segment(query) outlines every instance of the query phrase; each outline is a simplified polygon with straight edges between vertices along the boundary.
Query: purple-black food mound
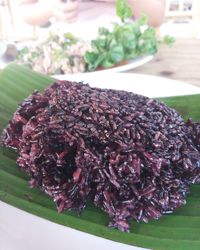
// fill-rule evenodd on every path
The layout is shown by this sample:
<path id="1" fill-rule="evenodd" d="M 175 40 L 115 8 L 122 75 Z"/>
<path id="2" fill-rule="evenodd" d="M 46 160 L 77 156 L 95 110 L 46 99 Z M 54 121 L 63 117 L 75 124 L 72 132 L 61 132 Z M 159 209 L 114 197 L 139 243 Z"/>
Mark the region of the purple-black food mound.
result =
<path id="1" fill-rule="evenodd" d="M 92 199 L 95 205 L 99 207 L 109 215 L 111 221 L 109 226 L 117 228 L 123 231 L 129 231 L 129 222 L 133 219 L 146 222 L 152 218 L 156 219 L 163 214 L 171 212 L 185 203 L 185 198 L 190 184 L 200 182 L 200 124 L 194 123 L 190 120 L 186 123 L 176 111 L 157 101 L 146 97 L 123 91 L 93 88 L 85 84 L 65 81 L 59 81 L 46 89 L 43 93 L 35 92 L 21 103 L 3 134 L 3 142 L 5 146 L 15 148 L 19 154 L 17 162 L 20 168 L 28 173 L 31 178 L 30 183 L 32 187 L 38 186 L 53 198 L 59 212 L 70 209 L 80 212 L 86 207 L 88 199 Z"/>

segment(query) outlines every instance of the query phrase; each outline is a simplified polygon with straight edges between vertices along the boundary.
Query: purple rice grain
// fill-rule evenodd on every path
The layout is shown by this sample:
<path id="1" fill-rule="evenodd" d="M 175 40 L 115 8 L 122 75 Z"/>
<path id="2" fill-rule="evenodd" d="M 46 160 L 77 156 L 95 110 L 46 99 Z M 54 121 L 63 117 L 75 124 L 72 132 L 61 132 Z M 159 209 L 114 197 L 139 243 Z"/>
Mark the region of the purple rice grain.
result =
<path id="1" fill-rule="evenodd" d="M 31 187 L 39 187 L 53 199 L 59 212 L 72 209 L 80 213 L 86 206 L 88 199 L 92 197 L 94 204 L 99 207 L 109 215 L 110 219 L 109 226 L 124 231 L 128 231 L 131 220 L 148 222 L 150 218 L 157 219 L 163 214 L 172 212 L 186 202 L 185 198 L 191 183 L 200 183 L 200 123 L 195 123 L 190 119 L 186 123 L 176 111 L 155 100 L 128 92 L 108 89 L 92 88 L 88 85 L 80 83 L 64 81 L 59 81 L 46 89 L 43 93 L 35 92 L 21 103 L 3 134 L 3 145 L 16 149 L 18 153 L 17 163 L 20 168 L 29 174 Z"/>

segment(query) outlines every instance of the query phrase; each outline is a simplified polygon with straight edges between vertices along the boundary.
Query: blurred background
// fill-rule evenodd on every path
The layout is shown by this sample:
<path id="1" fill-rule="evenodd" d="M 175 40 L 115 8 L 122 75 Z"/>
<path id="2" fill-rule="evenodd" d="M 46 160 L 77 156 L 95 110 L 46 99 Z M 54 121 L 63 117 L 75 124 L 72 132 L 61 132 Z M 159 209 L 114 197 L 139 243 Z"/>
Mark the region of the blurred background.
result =
<path id="1" fill-rule="evenodd" d="M 152 61 L 138 68 L 132 70 L 128 72 L 142 73 L 163 76 L 178 80 L 182 80 L 191 83 L 191 84 L 200 86 L 200 76 L 199 72 L 200 60 L 200 0 L 166 0 L 165 19 L 162 25 L 158 29 L 158 33 L 161 37 L 168 34 L 176 38 L 176 42 L 172 48 L 165 47 L 161 48 Z M 48 28 L 31 26 L 25 23 L 21 20 L 18 13 L 17 2 L 16 0 L 0 0 L 0 40 L 4 40 L 12 42 L 15 41 L 26 41 L 32 39 L 36 39 L 49 29 Z M 88 17 L 88 8 L 86 8 L 83 18 Z M 92 13 L 94 17 L 96 13 Z"/>
<path id="2" fill-rule="evenodd" d="M 169 34 L 179 38 L 200 38 L 200 0 L 166 0 L 165 18 L 164 22 L 160 28 L 160 35 Z M 18 13 L 17 0 L 0 0 L 0 39 L 11 39 L 20 40 L 30 38 L 37 36 L 38 28 L 31 26 L 22 21 Z"/>

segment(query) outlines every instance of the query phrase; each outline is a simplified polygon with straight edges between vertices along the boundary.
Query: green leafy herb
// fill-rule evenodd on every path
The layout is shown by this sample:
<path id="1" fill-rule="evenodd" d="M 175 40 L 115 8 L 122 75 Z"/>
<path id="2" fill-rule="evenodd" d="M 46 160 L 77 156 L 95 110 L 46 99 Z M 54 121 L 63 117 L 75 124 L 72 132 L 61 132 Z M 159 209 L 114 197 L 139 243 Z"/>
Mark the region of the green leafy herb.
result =
<path id="1" fill-rule="evenodd" d="M 99 28 L 98 35 L 96 39 L 91 42 L 92 50 L 85 53 L 84 59 L 87 65 L 87 69 L 90 71 L 94 71 L 96 68 L 101 67 L 107 68 L 115 65 L 120 62 L 125 61 L 146 55 L 152 55 L 156 53 L 158 49 L 161 44 L 167 44 L 168 46 L 172 46 L 174 42 L 174 38 L 169 36 L 165 36 L 162 40 L 157 39 L 156 32 L 154 28 L 148 26 L 148 20 L 147 16 L 143 16 L 135 22 L 128 22 L 124 20 L 131 17 L 132 17 L 133 13 L 126 0 L 116 0 L 116 13 L 120 18 L 123 24 L 114 23 L 112 30 L 103 27 Z"/>
<path id="2" fill-rule="evenodd" d="M 116 11 L 117 17 L 118 15 L 121 19 L 123 23 L 127 17 L 128 18 L 129 18 L 133 16 L 132 10 L 128 5 L 127 0 L 117 0 L 116 3 Z"/>
<path id="3" fill-rule="evenodd" d="M 176 40 L 172 37 L 168 35 L 166 35 L 163 39 L 164 43 L 166 44 L 170 47 L 172 47 L 175 41 Z"/>
<path id="4" fill-rule="evenodd" d="M 124 22 L 123 24 L 119 24 L 115 23 L 111 31 L 105 28 L 100 28 L 98 32 L 98 37 L 91 42 L 92 50 L 86 53 L 84 57 L 87 67 L 89 71 L 93 71 L 99 67 L 108 68 L 114 66 L 120 62 L 125 61 L 146 55 L 151 55 L 156 54 L 160 45 L 165 44 L 172 46 L 175 39 L 169 36 L 165 36 L 162 40 L 158 40 L 155 29 L 147 24 L 148 20 L 145 15 L 138 20 L 134 22 Z"/>

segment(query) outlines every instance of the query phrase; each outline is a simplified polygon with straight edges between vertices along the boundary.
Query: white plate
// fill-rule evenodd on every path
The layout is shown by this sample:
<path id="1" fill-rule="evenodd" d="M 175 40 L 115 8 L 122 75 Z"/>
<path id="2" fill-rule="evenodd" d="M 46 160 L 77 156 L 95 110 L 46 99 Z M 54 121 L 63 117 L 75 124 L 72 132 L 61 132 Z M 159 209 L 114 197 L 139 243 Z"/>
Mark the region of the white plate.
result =
<path id="1" fill-rule="evenodd" d="M 116 15 L 115 10 L 115 6 L 111 5 L 106 5 L 99 2 L 94 3 L 90 2 L 85 2 L 81 4 L 83 9 L 80 16 L 76 22 L 71 24 L 61 23 L 54 23 L 51 29 L 55 31 L 63 33 L 64 32 L 71 32 L 76 36 L 81 38 L 87 41 L 95 39 L 97 38 L 99 28 L 102 27 L 108 28 L 111 31 L 113 27 L 113 23 L 120 23 L 120 19 Z M 139 67 L 153 59 L 153 55 L 145 55 L 147 56 L 142 56 L 136 59 L 130 60 L 127 64 L 99 71 L 90 72 L 86 72 L 83 74 L 88 74 L 108 72 L 122 72 Z"/>
<path id="2" fill-rule="evenodd" d="M 115 11 L 115 3 L 107 4 L 100 2 L 85 1 L 81 3 L 81 13 L 78 17 L 75 23 L 70 23 L 54 22 L 50 28 L 50 30 L 60 34 L 67 32 L 70 32 L 76 36 L 86 41 L 90 41 L 96 38 L 98 34 L 98 30 L 101 26 L 112 30 L 113 26 L 113 23 L 120 23 L 120 18 L 117 17 Z M 90 72 L 86 72 L 83 74 L 92 74 L 102 72 L 100 73 L 107 72 L 122 72 L 139 67 L 152 60 L 154 56 L 150 55 L 145 55 L 147 56 L 142 56 L 136 59 L 130 60 L 127 64 L 99 71 Z M 44 29 L 40 29 L 40 38 L 48 36 L 49 30 L 42 28 Z"/>
<path id="3" fill-rule="evenodd" d="M 99 71 L 99 72 L 88 74 L 66 75 L 58 75 L 53 77 L 62 80 L 69 80 L 82 81 L 89 84 L 94 87 L 107 88 L 112 88 L 114 89 L 130 91 L 150 97 L 159 97 L 176 96 L 193 94 L 200 93 L 200 88 L 189 84 L 178 81 L 172 80 L 165 78 L 154 76 L 138 74 L 128 73 L 117 73 L 103 72 Z"/>
<path id="4" fill-rule="evenodd" d="M 90 73 L 102 73 L 107 72 L 105 73 L 109 72 L 114 73 L 118 73 L 126 71 L 139 67 L 148 62 L 152 60 L 154 56 L 153 55 L 149 55 L 147 56 L 139 57 L 139 58 L 128 61 L 128 63 L 120 66 L 115 67 L 102 70 L 98 72 L 99 71 L 93 72 Z M 90 74 L 88 73 L 86 72 L 86 74 Z"/>
<path id="5" fill-rule="evenodd" d="M 152 60 L 155 57 L 152 55 L 146 55 L 148 56 L 139 57 L 139 58 L 128 61 L 128 63 L 120 66 L 118 66 L 111 68 L 101 70 L 97 71 L 89 72 L 74 74 L 75 75 L 81 75 L 96 74 L 113 73 L 118 73 L 126 71 L 139 67 L 148 62 Z M 69 75 L 56 75 L 57 78 L 65 78 Z"/>
<path id="6" fill-rule="evenodd" d="M 111 241 L 85 233 L 60 225 L 30 214 L 6 204 L 0 201 L 0 250 L 47 250 L 88 250 L 92 249 L 99 250 L 138 250 L 143 248 L 135 247 Z M 88 75 L 74 76 L 68 76 L 67 80 L 82 80 L 85 82 L 90 82 L 92 86 L 107 88 L 124 89 L 122 90 L 132 91 L 139 94 L 143 94 L 151 97 L 172 96 L 194 94 L 200 94 L 200 88 L 184 83 L 158 77 L 143 75 L 120 73 L 111 74 Z"/>

